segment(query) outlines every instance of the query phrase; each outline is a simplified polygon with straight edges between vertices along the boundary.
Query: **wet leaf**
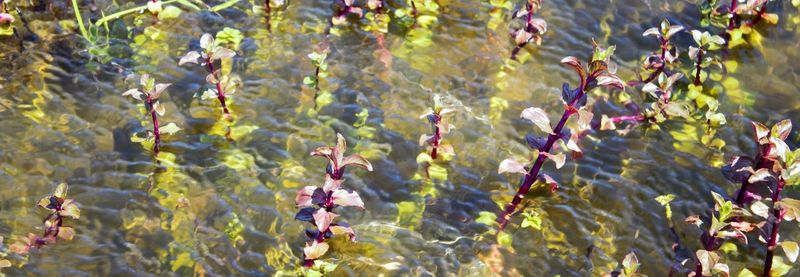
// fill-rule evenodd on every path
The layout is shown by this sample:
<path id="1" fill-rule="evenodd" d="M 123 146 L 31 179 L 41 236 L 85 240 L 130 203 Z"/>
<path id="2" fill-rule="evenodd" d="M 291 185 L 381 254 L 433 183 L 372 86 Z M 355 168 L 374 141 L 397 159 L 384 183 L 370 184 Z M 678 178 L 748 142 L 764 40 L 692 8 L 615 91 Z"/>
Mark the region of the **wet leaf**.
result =
<path id="1" fill-rule="evenodd" d="M 182 129 L 179 127 L 174 123 L 170 123 L 166 125 L 159 128 L 159 132 L 163 134 L 171 135 L 176 133 Z"/>
<path id="2" fill-rule="evenodd" d="M 333 203 L 337 205 L 344 206 L 354 206 L 359 208 L 364 209 L 364 204 L 358 193 L 354 191 L 350 192 L 342 189 L 338 189 L 333 191 L 332 198 Z"/>
<path id="3" fill-rule="evenodd" d="M 772 136 L 781 140 L 786 140 L 791 132 L 792 126 L 791 120 L 787 119 L 785 119 L 777 123 L 772 127 L 770 132 Z"/>
<path id="4" fill-rule="evenodd" d="M 192 63 L 197 64 L 198 60 L 201 56 L 199 52 L 195 51 L 190 51 L 180 59 L 178 65 L 181 66 L 187 63 Z"/>
<path id="5" fill-rule="evenodd" d="M 748 178 L 748 183 L 755 183 L 763 181 L 765 181 L 773 176 L 772 175 L 769 170 L 765 168 L 761 168 L 757 170 Z"/>
<path id="6" fill-rule="evenodd" d="M 560 169 L 565 163 L 566 157 L 564 153 L 552 154 L 546 152 L 544 153 L 543 153 L 546 157 L 555 162 L 556 166 L 556 168 Z"/>
<path id="7" fill-rule="evenodd" d="M 769 218 L 769 213 L 770 209 L 767 205 L 760 201 L 756 201 L 751 204 L 750 208 L 753 213 L 764 218 Z"/>
<path id="8" fill-rule="evenodd" d="M 780 209 L 784 213 L 783 218 L 784 220 L 791 221 L 800 218 L 800 200 L 789 198 L 784 198 L 774 204 L 776 209 Z"/>
<path id="9" fill-rule="evenodd" d="M 212 46 L 215 44 L 214 39 L 212 35 L 208 33 L 204 33 L 201 37 L 200 42 L 200 47 L 207 50 Z"/>
<path id="10" fill-rule="evenodd" d="M 61 211 L 59 211 L 59 215 L 66 217 L 70 217 L 74 219 L 79 219 L 80 217 L 80 210 L 76 202 L 72 199 L 69 199 L 65 200 L 61 207 Z"/>
<path id="11" fill-rule="evenodd" d="M 591 129 L 591 121 L 593 118 L 594 114 L 584 108 L 583 108 L 578 111 L 578 130 L 581 131 L 587 130 Z"/>
<path id="12" fill-rule="evenodd" d="M 333 191 L 339 188 L 344 181 L 343 179 L 333 179 L 329 174 L 325 174 L 325 181 L 323 187 L 323 191 L 327 193 L 328 192 Z"/>
<path id="13" fill-rule="evenodd" d="M 356 242 L 356 236 L 355 232 L 352 228 L 348 226 L 337 225 L 334 225 L 330 226 L 330 231 L 335 235 L 341 235 L 345 234 L 349 237 L 352 242 Z"/>
<path id="14" fill-rule="evenodd" d="M 328 230 L 328 228 L 332 222 L 339 215 L 331 212 L 327 212 L 324 208 L 319 208 L 313 215 L 315 224 L 320 232 L 324 232 Z"/>
<path id="15" fill-rule="evenodd" d="M 492 226 L 496 224 L 497 216 L 495 213 L 486 211 L 482 211 L 480 212 L 479 213 L 479 217 L 474 221 L 488 226 Z"/>
<path id="16" fill-rule="evenodd" d="M 584 69 L 581 63 L 576 57 L 572 56 L 569 56 L 562 59 L 561 63 L 570 67 L 577 73 L 578 73 L 581 79 L 581 80 L 585 79 L 586 74 Z"/>
<path id="17" fill-rule="evenodd" d="M 755 134 L 755 138 L 758 143 L 763 145 L 764 144 L 768 143 L 768 136 L 770 131 L 771 130 L 762 124 L 754 121 L 753 120 L 752 124 Z"/>
<path id="18" fill-rule="evenodd" d="M 786 255 L 788 260 L 792 263 L 793 263 L 797 260 L 800 249 L 797 243 L 793 241 L 784 241 L 780 243 L 780 245 L 783 249 Z"/>
<path id="19" fill-rule="evenodd" d="M 544 132 L 553 135 L 555 135 L 551 126 L 550 125 L 550 121 L 546 113 L 540 108 L 535 108 L 531 107 L 524 110 L 521 114 L 521 118 L 527 119 L 531 121 Z"/>
<path id="20" fill-rule="evenodd" d="M 505 172 L 514 173 L 519 173 L 527 175 L 528 173 L 526 169 L 525 168 L 524 164 L 512 159 L 504 159 L 500 164 L 498 168 L 498 174 L 507 173 Z"/>
<path id="21" fill-rule="evenodd" d="M 313 205 L 312 196 L 317 188 L 318 187 L 312 186 L 307 186 L 302 189 L 299 190 L 295 200 L 296 205 L 299 207 L 304 207 Z"/>
<path id="22" fill-rule="evenodd" d="M 71 240 L 73 239 L 75 234 L 75 230 L 73 228 L 69 227 L 59 227 L 58 230 L 58 237 L 65 240 Z"/>
<path id="23" fill-rule="evenodd" d="M 340 167 L 343 167 L 349 165 L 355 165 L 363 168 L 367 170 L 368 171 L 372 171 L 372 167 L 370 163 L 370 162 L 360 155 L 356 154 L 353 154 L 342 159 Z"/>
<path id="24" fill-rule="evenodd" d="M 129 96 L 137 100 L 143 100 L 142 97 L 142 92 L 139 91 L 139 89 L 131 89 L 122 93 L 122 96 Z"/>
<path id="25" fill-rule="evenodd" d="M 635 254 L 636 253 L 631 252 L 625 257 L 622 263 L 624 271 L 626 276 L 632 276 L 637 272 L 640 265 L 639 261 Z"/>
<path id="26" fill-rule="evenodd" d="M 67 198 L 68 186 L 66 183 L 60 183 L 56 188 L 53 194 L 54 197 L 61 199 Z"/>
<path id="27" fill-rule="evenodd" d="M 525 138 L 527 143 L 530 148 L 540 150 L 546 143 L 546 139 L 529 133 L 530 134 L 527 134 Z"/>
<path id="28" fill-rule="evenodd" d="M 325 254 L 329 250 L 329 245 L 325 242 L 317 242 L 315 239 L 310 245 L 307 243 L 304 249 L 305 260 L 313 260 L 317 259 Z"/>

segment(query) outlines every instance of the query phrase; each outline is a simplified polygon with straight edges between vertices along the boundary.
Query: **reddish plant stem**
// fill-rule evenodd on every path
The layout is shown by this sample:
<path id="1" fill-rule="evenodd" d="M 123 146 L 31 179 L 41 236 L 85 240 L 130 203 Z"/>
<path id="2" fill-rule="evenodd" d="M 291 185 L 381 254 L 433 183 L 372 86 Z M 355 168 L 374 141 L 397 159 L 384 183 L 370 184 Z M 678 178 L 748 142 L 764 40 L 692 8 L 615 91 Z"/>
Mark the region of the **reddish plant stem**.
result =
<path id="1" fill-rule="evenodd" d="M 747 26 L 750 27 L 754 26 L 756 24 L 761 20 L 763 16 L 766 11 L 766 6 L 768 2 L 764 2 L 760 8 L 759 11 L 756 16 L 753 20 L 747 23 Z"/>
<path id="2" fill-rule="evenodd" d="M 531 33 L 535 30 L 532 24 L 532 19 L 533 9 L 532 5 L 530 1 L 526 4 L 527 13 L 526 18 L 526 24 L 525 31 Z M 512 51 L 510 59 L 512 60 L 516 60 L 516 58 L 517 54 L 529 43 L 526 41 L 524 42 L 519 44 L 515 46 L 515 47 Z"/>
<path id="3" fill-rule="evenodd" d="M 438 114 L 434 114 L 434 122 L 432 123 L 434 128 L 434 136 L 432 142 L 431 141 L 432 147 L 431 153 L 430 156 L 434 161 L 437 157 L 438 148 L 440 144 L 441 138 L 441 133 L 440 129 L 438 125 L 441 121 L 441 116 Z"/>
<path id="4" fill-rule="evenodd" d="M 765 260 L 763 276 L 769 277 L 771 275 L 770 271 L 771 271 L 773 261 L 774 251 L 777 245 L 777 238 L 779 229 L 779 225 L 782 220 L 782 214 L 781 209 L 773 208 L 773 215 L 775 216 L 775 220 L 772 224 L 771 235 L 768 244 L 767 252 Z M 785 180 L 779 176 L 777 184 L 772 196 L 773 205 L 779 201 L 780 201 L 781 193 L 783 189 L 785 184 Z"/>
<path id="5" fill-rule="evenodd" d="M 770 161 L 763 156 L 770 151 L 771 146 L 768 144 L 763 146 L 762 146 L 758 153 L 754 162 L 755 166 L 753 170 L 758 170 L 762 168 L 768 168 L 770 165 Z M 742 181 L 740 189 L 738 193 L 735 201 L 737 205 L 743 205 L 745 198 L 747 189 L 750 184 L 747 178 Z"/>
<path id="6" fill-rule="evenodd" d="M 704 50 L 701 48 L 698 50 L 696 64 L 695 68 L 696 72 L 695 73 L 695 77 L 693 83 L 696 87 L 697 86 L 701 85 L 701 81 L 700 78 L 702 68 L 701 65 Z"/>
<path id="7" fill-rule="evenodd" d="M 412 17 L 417 18 L 418 15 L 418 11 L 415 4 L 414 0 L 410 0 L 412 8 Z"/>
<path id="8" fill-rule="evenodd" d="M 520 186 L 511 203 L 509 203 L 501 214 L 497 219 L 498 227 L 501 232 L 509 222 L 517 207 L 537 179 L 546 158 L 544 154 L 550 152 L 555 142 L 559 139 L 561 132 L 569 118 L 578 111 L 573 107 L 578 100 L 581 99 L 586 92 L 586 85 L 591 82 L 590 77 L 585 78 L 587 79 L 582 79 L 580 89 L 574 98 L 567 106 L 561 118 L 553 130 L 554 134 L 550 134 L 545 144 L 539 150 L 538 156 Z"/>
<path id="9" fill-rule="evenodd" d="M 217 79 L 216 83 L 215 83 L 217 91 L 217 96 L 220 103 L 223 109 L 223 111 L 226 117 L 230 117 L 231 116 L 226 104 L 225 98 L 225 94 L 222 87 L 220 80 L 220 76 L 218 76 L 212 61 L 210 54 L 206 61 L 206 62 L 209 73 L 214 75 L 215 79 Z"/>
<path id="10" fill-rule="evenodd" d="M 160 149 L 160 144 L 161 140 L 159 128 L 159 123 L 156 111 L 154 106 L 155 102 L 148 94 L 146 100 L 147 107 L 149 110 L 153 125 L 153 130 L 154 140 L 153 151 L 155 156 L 158 156 Z"/>

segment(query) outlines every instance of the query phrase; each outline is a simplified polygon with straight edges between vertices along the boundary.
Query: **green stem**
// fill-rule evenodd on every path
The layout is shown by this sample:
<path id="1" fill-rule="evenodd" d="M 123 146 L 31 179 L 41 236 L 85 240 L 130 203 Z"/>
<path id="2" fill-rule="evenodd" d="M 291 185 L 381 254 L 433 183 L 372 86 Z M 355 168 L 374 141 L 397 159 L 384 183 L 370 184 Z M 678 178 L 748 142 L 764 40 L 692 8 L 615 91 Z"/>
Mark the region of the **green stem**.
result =
<path id="1" fill-rule="evenodd" d="M 213 6 L 214 7 L 209 8 L 209 11 L 216 12 L 230 7 L 234 5 L 240 1 L 241 0 L 229 0 L 221 4 Z"/>
<path id="2" fill-rule="evenodd" d="M 72 0 L 72 4 L 75 16 L 80 29 L 81 35 L 88 41 L 92 43 L 94 42 L 89 39 L 89 35 L 84 25 L 81 13 L 80 14 L 79 6 L 77 2 L 79 0 Z"/>
<path id="3" fill-rule="evenodd" d="M 95 24 L 99 25 L 122 17 L 133 13 L 140 12 L 148 7 L 145 5 L 137 7 L 117 12 L 113 14 L 104 17 L 98 20 Z M 186 6 L 194 9 L 199 10 L 196 6 L 191 5 L 187 5 L 177 0 L 168 0 L 162 1 L 162 5 L 165 4 L 169 4 L 177 2 Z M 74 4 L 76 0 L 73 0 Z"/>

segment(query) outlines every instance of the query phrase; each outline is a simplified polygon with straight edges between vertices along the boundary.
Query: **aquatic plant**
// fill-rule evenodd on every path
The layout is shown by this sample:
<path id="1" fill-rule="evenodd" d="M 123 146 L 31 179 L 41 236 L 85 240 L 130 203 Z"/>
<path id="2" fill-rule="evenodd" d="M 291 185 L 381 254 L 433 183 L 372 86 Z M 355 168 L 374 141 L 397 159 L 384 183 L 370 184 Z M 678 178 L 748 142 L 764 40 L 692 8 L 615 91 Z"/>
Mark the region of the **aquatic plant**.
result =
<path id="1" fill-rule="evenodd" d="M 792 241 L 779 241 L 779 224 L 783 221 L 796 220 L 800 209 L 800 201 L 781 197 L 785 187 L 799 184 L 800 178 L 800 150 L 791 151 L 785 142 L 791 130 L 791 121 L 783 120 L 769 128 L 757 122 L 752 122 L 754 133 L 754 141 L 758 146 L 759 152 L 756 157 L 735 156 L 722 170 L 723 175 L 732 182 L 742 184 L 734 199 L 712 192 L 715 205 L 710 218 L 711 222 L 707 230 L 703 230 L 701 238 L 703 249 L 696 251 L 696 276 L 709 276 L 716 272 L 728 274 L 728 266 L 720 261 L 720 255 L 715 251 L 722 247 L 725 240 L 736 239 L 747 245 L 748 240 L 747 233 L 756 229 L 759 240 L 768 245 L 762 272 L 764 276 L 782 276 L 789 268 L 780 260 L 781 267 L 774 268 L 775 260 L 774 254 L 776 247 L 780 245 L 783 249 L 787 259 L 793 262 L 797 259 L 799 249 L 797 243 Z M 699 226 L 704 223 L 699 216 L 689 216 L 685 222 Z M 745 269 L 739 276 L 755 276 L 749 269 Z M 767 196 L 762 198 L 761 191 L 768 191 Z M 767 202 L 772 202 L 772 208 L 768 207 Z"/>
<path id="2" fill-rule="evenodd" d="M 618 267 L 618 269 L 603 274 L 602 277 L 645 277 L 647 276 L 637 272 L 641 264 L 638 259 L 638 258 L 634 252 L 631 252 L 625 256 L 625 257 Z"/>
<path id="3" fill-rule="evenodd" d="M 75 230 L 71 227 L 65 226 L 63 221 L 67 218 L 80 219 L 80 210 L 75 199 L 67 199 L 68 185 L 64 183 L 60 183 L 56 188 L 52 195 L 44 197 L 37 202 L 37 206 L 45 209 L 51 212 L 43 221 L 44 232 L 41 237 L 30 232 L 27 237 L 24 237 L 10 246 L 9 251 L 23 255 L 27 254 L 33 249 L 40 248 L 45 245 L 56 243 L 58 239 L 72 240 L 75 234 Z"/>
<path id="4" fill-rule="evenodd" d="M 139 81 L 140 88 L 136 88 L 128 90 L 122 93 L 123 96 L 129 96 L 139 101 L 143 101 L 144 109 L 151 119 L 153 127 L 152 131 L 148 130 L 147 134 L 144 138 L 133 135 L 132 141 L 141 143 L 145 145 L 152 143 L 152 150 L 156 158 L 160 152 L 161 136 L 163 134 L 171 135 L 181 130 L 178 126 L 173 123 L 169 123 L 161 127 L 157 116 L 164 116 L 165 110 L 159 99 L 170 84 L 160 84 L 155 83 L 155 79 L 151 78 L 149 74 L 142 74 Z"/>
<path id="5" fill-rule="evenodd" d="M 702 17 L 701 26 L 713 26 L 724 29 L 721 34 L 725 38 L 729 47 L 746 43 L 743 38 L 743 35 L 751 34 L 755 31 L 751 28 L 756 24 L 762 21 L 772 24 L 776 24 L 779 18 L 777 14 L 767 12 L 767 4 L 773 1 L 767 0 L 749 0 L 745 1 L 731 0 L 727 6 L 724 5 L 725 1 L 715 0 L 705 0 L 700 5 L 700 9 Z"/>
<path id="6" fill-rule="evenodd" d="M 541 9 L 542 0 L 526 0 L 525 9 L 519 11 L 514 14 L 514 18 L 524 18 L 525 23 L 523 27 L 510 31 L 510 38 L 514 41 L 515 45 L 510 57 L 512 60 L 516 60 L 517 55 L 520 50 L 530 43 L 534 43 L 537 45 L 541 45 L 542 36 L 547 30 L 547 25 L 546 21 L 540 18 L 534 18 L 533 15 Z"/>
<path id="7" fill-rule="evenodd" d="M 453 153 L 452 145 L 446 144 L 442 144 L 442 135 L 450 132 L 454 127 L 447 118 L 457 110 L 453 107 L 445 106 L 440 95 L 433 95 L 434 103 L 433 108 L 428 108 L 419 118 L 428 120 L 432 127 L 433 133 L 432 135 L 423 134 L 420 138 L 419 142 L 421 146 L 428 144 L 432 147 L 429 155 L 432 160 L 437 159 L 438 153 L 440 148 L 449 153 Z"/>
<path id="8" fill-rule="evenodd" d="M 546 139 L 535 135 L 530 135 L 525 138 L 529 146 L 538 152 L 531 167 L 513 159 L 506 159 L 500 163 L 498 173 L 510 172 L 525 174 L 524 178 L 512 200 L 497 218 L 497 222 L 501 231 L 505 228 L 524 197 L 534 184 L 540 184 L 548 186 L 553 191 L 558 188 L 558 184 L 551 176 L 539 172 L 547 159 L 554 161 L 557 168 L 563 167 L 566 157 L 564 153 L 553 154 L 554 146 L 558 140 L 563 140 L 566 144 L 565 148 L 573 152 L 573 156 L 579 155 L 581 150 L 577 143 L 577 134 L 589 130 L 593 116 L 592 112 L 586 107 L 588 92 L 600 87 L 623 89 L 625 85 L 621 79 L 616 75 L 611 58 L 615 49 L 615 45 L 604 49 L 593 42 L 593 51 L 586 68 L 576 57 L 569 56 L 562 59 L 561 63 L 573 69 L 578 75 L 580 79 L 580 85 L 572 90 L 566 82 L 562 87 L 562 100 L 565 105 L 563 114 L 555 127 L 552 126 L 546 112 L 542 108 L 531 107 L 523 110 L 521 117 L 532 122 L 543 132 L 547 134 Z M 577 113 L 578 117 L 578 130 L 571 131 L 565 127 L 568 119 Z"/>
<path id="9" fill-rule="evenodd" d="M 335 235 L 347 234 L 353 242 L 356 237 L 354 230 L 346 223 L 333 221 L 340 215 L 333 212 L 334 208 L 352 206 L 364 209 L 364 204 L 357 192 L 346 190 L 342 188 L 343 179 L 346 167 L 352 165 L 372 171 L 372 165 L 360 155 L 356 154 L 344 156 L 347 146 L 345 138 L 337 132 L 337 145 L 332 147 L 320 147 L 311 152 L 312 156 L 325 157 L 329 162 L 326 168 L 325 181 L 322 187 L 312 186 L 307 186 L 298 191 L 295 202 L 300 209 L 294 219 L 309 222 L 317 228 L 306 230 L 306 234 L 311 241 L 307 242 L 303 251 L 304 267 L 314 266 L 315 261 L 328 252 L 330 245 L 325 241 Z"/>
<path id="10" fill-rule="evenodd" d="M 206 81 L 216 87 L 210 88 L 203 92 L 201 96 L 202 100 L 217 98 L 223 110 L 223 118 L 227 120 L 234 120 L 226 103 L 226 96 L 235 93 L 241 82 L 237 76 L 230 74 L 231 60 L 237 54 L 233 50 L 223 47 L 214 38 L 211 34 L 205 33 L 200 37 L 200 46 L 203 51 L 190 51 L 180 59 L 178 65 L 181 66 L 188 63 L 198 64 L 204 67 L 208 73 Z M 214 65 L 219 62 L 219 67 Z"/>

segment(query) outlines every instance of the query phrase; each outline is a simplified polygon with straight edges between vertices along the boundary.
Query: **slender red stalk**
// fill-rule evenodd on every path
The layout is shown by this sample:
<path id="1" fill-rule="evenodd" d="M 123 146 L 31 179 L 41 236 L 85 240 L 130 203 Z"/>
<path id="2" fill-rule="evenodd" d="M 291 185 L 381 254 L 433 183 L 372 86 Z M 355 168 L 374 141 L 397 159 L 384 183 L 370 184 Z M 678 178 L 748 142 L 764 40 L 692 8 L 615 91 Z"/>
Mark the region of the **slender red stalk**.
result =
<path id="1" fill-rule="evenodd" d="M 154 104 L 155 102 L 148 94 L 146 100 L 147 107 L 149 108 L 150 115 L 152 119 L 153 125 L 153 130 L 154 140 L 153 151 L 156 156 L 160 153 L 160 142 L 161 140 L 159 128 L 159 123 Z"/>
<path id="2" fill-rule="evenodd" d="M 701 64 L 704 50 L 702 48 L 698 49 L 696 64 L 696 68 L 695 77 L 693 83 L 695 86 L 699 86 L 702 83 L 700 79 L 701 71 L 702 69 Z"/>
<path id="3" fill-rule="evenodd" d="M 230 117 L 231 116 L 226 104 L 225 99 L 225 94 L 222 88 L 221 82 L 218 80 L 220 80 L 220 76 L 218 76 L 216 71 L 215 70 L 213 63 L 211 60 L 211 56 L 210 56 L 206 59 L 206 63 L 208 68 L 209 73 L 213 74 L 217 82 L 215 83 L 217 91 L 217 96 L 220 103 L 223 109 L 223 111 L 226 117 Z"/>
<path id="4" fill-rule="evenodd" d="M 777 238 L 779 229 L 779 225 L 782 220 L 783 212 L 779 209 L 773 207 L 773 215 L 775 216 L 775 220 L 772 224 L 771 232 L 768 244 L 767 250 L 767 254 L 765 260 L 763 276 L 769 277 L 771 275 L 770 271 L 771 271 L 773 261 L 774 251 L 777 245 Z M 778 202 L 781 198 L 781 193 L 783 189 L 785 184 L 785 180 L 779 176 L 776 188 L 773 193 L 772 198 L 773 204 Z"/>
<path id="5" fill-rule="evenodd" d="M 440 129 L 438 125 L 441 121 L 442 117 L 438 114 L 434 113 L 434 122 L 432 123 L 434 127 L 434 136 L 432 142 L 431 141 L 432 147 L 431 153 L 430 156 L 434 161 L 437 157 L 438 148 L 440 144 L 441 138 L 441 133 Z"/>
<path id="6" fill-rule="evenodd" d="M 544 154 L 550 152 L 554 144 L 560 137 L 561 132 L 570 116 L 578 112 L 574 107 L 578 100 L 582 98 L 585 93 L 586 85 L 591 82 L 591 75 L 581 80 L 581 85 L 579 91 L 565 109 L 564 113 L 559 121 L 553 131 L 554 134 L 550 134 L 545 144 L 539 149 L 539 153 L 533 165 L 525 177 L 511 203 L 507 205 L 501 215 L 497 219 L 499 226 L 499 230 L 503 230 L 508 223 L 515 210 L 537 179 L 546 158 Z"/>

